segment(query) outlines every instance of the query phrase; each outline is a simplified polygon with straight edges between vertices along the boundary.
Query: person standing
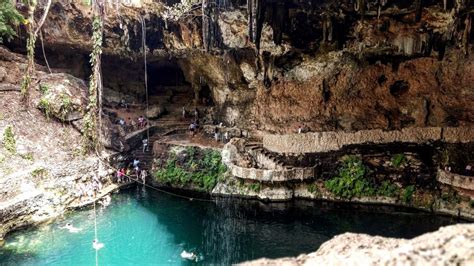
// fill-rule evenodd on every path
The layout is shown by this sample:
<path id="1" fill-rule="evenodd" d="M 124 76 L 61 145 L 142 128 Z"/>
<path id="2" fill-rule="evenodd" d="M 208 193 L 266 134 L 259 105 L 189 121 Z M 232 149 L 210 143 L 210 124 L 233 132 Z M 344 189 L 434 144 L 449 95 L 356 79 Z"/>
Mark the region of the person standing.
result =
<path id="1" fill-rule="evenodd" d="M 146 138 L 142 140 L 143 148 L 143 153 L 148 150 L 148 139 Z"/>

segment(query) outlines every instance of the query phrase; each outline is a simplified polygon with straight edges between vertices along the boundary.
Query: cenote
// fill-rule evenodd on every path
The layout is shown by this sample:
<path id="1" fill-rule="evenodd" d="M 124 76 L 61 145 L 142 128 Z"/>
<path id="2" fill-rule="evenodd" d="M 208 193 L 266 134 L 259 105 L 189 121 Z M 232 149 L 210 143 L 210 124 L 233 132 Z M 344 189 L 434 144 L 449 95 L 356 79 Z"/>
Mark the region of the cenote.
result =
<path id="1" fill-rule="evenodd" d="M 97 213 L 98 237 L 106 246 L 99 251 L 99 265 L 179 265 L 196 264 L 180 258 L 182 250 L 199 252 L 201 259 L 197 264 L 230 264 L 263 257 L 273 258 L 296 255 L 314 251 L 324 242 L 336 235 L 346 232 L 353 232 L 392 237 L 412 238 L 426 232 L 434 231 L 441 226 L 456 223 L 455 219 L 426 213 L 402 211 L 386 207 L 343 205 L 305 201 L 297 201 L 285 203 L 264 203 L 256 201 L 231 199 L 219 199 L 214 202 L 206 202 L 181 198 L 139 187 L 134 187 L 112 196 L 112 202 L 107 208 L 98 208 Z M 93 208 L 70 213 L 50 224 L 15 232 L 8 236 L 4 245 L 0 250 L 0 264 L 13 265 L 95 265 L 95 252 L 91 244 L 94 237 Z M 59 227 L 69 222 L 82 230 L 77 233 L 72 233 Z"/>

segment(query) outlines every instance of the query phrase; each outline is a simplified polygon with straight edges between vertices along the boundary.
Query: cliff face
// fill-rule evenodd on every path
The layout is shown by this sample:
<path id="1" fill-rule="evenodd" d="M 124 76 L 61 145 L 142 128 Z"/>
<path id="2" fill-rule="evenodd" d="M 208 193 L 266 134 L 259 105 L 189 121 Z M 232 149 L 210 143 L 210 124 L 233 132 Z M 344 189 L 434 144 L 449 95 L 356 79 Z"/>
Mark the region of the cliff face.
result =
<path id="1" fill-rule="evenodd" d="M 142 25 L 145 29 L 150 79 L 168 73 L 179 76 L 183 83 L 191 87 L 197 102 L 204 88 L 210 88 L 216 119 L 242 127 L 279 132 L 293 131 L 297 124 L 303 123 L 311 130 L 399 129 L 404 127 L 447 126 L 469 126 L 474 120 L 474 109 L 471 103 L 474 99 L 474 62 L 472 54 L 472 1 L 320 1 L 239 1 L 235 0 L 191 5 L 178 12 L 163 2 L 143 3 L 138 1 L 132 5 L 107 6 L 105 22 L 104 67 L 105 87 L 128 95 L 143 95 Z M 89 72 L 87 56 L 90 50 L 91 20 L 90 7 L 64 1 L 54 1 L 44 28 L 44 42 L 52 66 L 66 69 L 74 75 L 85 78 Z M 151 90 L 159 91 L 163 84 L 150 82 Z M 23 47 L 18 40 L 11 47 Z"/>
<path id="2" fill-rule="evenodd" d="M 387 238 L 362 234 L 347 233 L 337 236 L 323 244 L 316 252 L 305 255 L 301 255 L 295 258 L 286 258 L 274 260 L 262 259 L 241 264 L 242 265 L 354 265 L 471 265 L 474 261 L 474 225 L 461 224 L 442 228 L 435 232 L 423 235 L 410 240 Z"/>

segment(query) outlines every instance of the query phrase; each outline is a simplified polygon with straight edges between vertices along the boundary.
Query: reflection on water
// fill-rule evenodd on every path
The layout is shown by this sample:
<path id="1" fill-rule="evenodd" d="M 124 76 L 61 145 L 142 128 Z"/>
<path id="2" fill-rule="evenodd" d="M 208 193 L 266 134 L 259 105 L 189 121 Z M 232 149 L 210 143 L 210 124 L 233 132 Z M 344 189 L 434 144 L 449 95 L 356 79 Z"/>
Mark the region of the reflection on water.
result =
<path id="1" fill-rule="evenodd" d="M 307 252 L 315 251 L 321 244 L 335 235 L 346 232 L 354 232 L 385 236 L 410 238 L 455 222 L 449 218 L 420 213 L 397 212 L 394 208 L 382 208 L 374 212 L 372 208 L 312 202 L 298 202 L 266 204 L 256 201 L 248 201 L 232 199 L 220 199 L 214 203 L 191 201 L 138 187 L 113 196 L 112 204 L 104 209 L 99 207 L 97 218 L 99 240 L 106 245 L 99 252 L 99 265 L 139 265 L 155 264 L 192 265 L 196 264 L 180 257 L 182 250 L 197 252 L 202 259 L 198 264 L 229 264 L 262 257 L 274 257 L 293 256 Z M 94 236 L 94 219 L 92 209 L 70 214 L 50 224 L 33 229 L 16 232 L 9 236 L 5 244 L 0 250 L 0 264 L 43 265 L 95 265 L 95 250 L 91 247 Z M 73 234 L 60 227 L 69 222 L 83 230 Z"/>

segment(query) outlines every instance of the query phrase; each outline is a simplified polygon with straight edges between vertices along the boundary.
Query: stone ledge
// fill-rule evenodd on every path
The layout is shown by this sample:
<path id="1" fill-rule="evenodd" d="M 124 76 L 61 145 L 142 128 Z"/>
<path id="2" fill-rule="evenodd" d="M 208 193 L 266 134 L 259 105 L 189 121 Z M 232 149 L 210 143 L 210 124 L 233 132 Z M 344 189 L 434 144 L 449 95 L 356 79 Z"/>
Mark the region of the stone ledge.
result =
<path id="1" fill-rule="evenodd" d="M 467 190 L 474 191 L 474 177 L 461 175 L 445 171 L 441 169 L 438 169 L 437 176 L 437 181 L 444 184 L 463 189 Z"/>
<path id="2" fill-rule="evenodd" d="M 424 143 L 434 141 L 443 141 L 449 143 L 466 143 L 474 141 L 474 128 L 468 127 L 450 128 L 430 127 L 424 128 L 405 128 L 401 130 L 389 131 L 384 131 L 380 129 L 372 130 L 363 130 L 355 132 L 336 132 L 332 131 L 284 135 L 279 135 L 267 134 L 263 136 L 263 147 L 270 151 L 280 153 L 313 153 L 335 151 L 340 149 L 347 145 L 362 144 L 385 144 L 398 142 L 407 143 Z"/>

